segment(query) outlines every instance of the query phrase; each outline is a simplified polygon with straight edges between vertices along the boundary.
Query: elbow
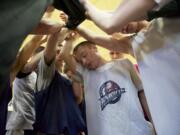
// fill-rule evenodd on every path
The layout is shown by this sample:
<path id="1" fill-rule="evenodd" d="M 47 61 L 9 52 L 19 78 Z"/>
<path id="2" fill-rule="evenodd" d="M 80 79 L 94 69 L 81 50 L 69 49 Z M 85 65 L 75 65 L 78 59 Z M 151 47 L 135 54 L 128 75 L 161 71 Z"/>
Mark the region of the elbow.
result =
<path id="1" fill-rule="evenodd" d="M 107 34 L 111 35 L 116 32 L 119 32 L 117 30 L 112 23 L 110 23 L 106 25 L 104 29 L 104 30 Z"/>
<path id="2" fill-rule="evenodd" d="M 105 29 L 105 32 L 110 35 L 112 35 L 114 32 L 111 27 L 109 27 Z"/>

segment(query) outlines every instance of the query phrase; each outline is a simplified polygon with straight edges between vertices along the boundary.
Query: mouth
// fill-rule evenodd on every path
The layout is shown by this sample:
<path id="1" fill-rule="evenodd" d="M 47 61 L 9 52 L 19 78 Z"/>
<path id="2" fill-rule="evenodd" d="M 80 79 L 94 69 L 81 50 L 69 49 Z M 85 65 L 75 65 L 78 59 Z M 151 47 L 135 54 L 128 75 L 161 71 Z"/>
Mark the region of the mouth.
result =
<path id="1" fill-rule="evenodd" d="M 96 66 L 92 64 L 90 64 L 86 67 L 91 70 L 92 70 L 96 69 Z"/>

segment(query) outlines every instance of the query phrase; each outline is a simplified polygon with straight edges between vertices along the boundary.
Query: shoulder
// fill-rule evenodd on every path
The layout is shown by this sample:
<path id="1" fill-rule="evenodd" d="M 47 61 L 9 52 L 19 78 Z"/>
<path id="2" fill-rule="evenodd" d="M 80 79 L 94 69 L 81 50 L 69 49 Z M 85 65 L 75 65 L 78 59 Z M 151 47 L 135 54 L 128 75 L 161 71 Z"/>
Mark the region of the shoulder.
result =
<path id="1" fill-rule="evenodd" d="M 119 64 L 125 66 L 130 66 L 132 64 L 129 59 L 125 58 L 121 59 L 118 59 L 111 61 L 115 63 L 115 64 Z"/>
<path id="2" fill-rule="evenodd" d="M 123 59 L 115 60 L 116 66 L 120 66 L 129 71 L 132 70 L 133 64 L 129 59 L 125 58 Z"/>

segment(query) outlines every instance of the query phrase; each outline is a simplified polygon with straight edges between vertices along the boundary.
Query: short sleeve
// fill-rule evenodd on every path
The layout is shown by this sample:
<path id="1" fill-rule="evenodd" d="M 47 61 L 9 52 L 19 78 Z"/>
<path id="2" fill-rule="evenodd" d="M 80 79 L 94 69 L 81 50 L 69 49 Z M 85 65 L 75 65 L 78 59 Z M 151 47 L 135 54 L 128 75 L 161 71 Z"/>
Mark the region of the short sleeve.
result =
<path id="1" fill-rule="evenodd" d="M 44 54 L 41 58 L 41 59 L 38 65 L 37 74 L 37 80 L 36 89 L 39 91 L 48 87 L 50 84 L 54 76 L 55 72 L 55 61 L 54 59 L 50 65 L 47 65 L 45 62 Z"/>

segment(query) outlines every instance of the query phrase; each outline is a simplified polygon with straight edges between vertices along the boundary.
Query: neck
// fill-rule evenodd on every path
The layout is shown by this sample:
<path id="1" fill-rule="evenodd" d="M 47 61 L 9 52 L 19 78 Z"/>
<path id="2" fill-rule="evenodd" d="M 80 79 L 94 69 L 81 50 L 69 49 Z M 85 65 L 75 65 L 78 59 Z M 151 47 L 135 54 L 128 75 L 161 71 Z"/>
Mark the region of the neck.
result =
<path id="1" fill-rule="evenodd" d="M 100 67 L 106 64 L 108 61 L 104 59 L 101 57 L 99 57 L 98 67 Z"/>

